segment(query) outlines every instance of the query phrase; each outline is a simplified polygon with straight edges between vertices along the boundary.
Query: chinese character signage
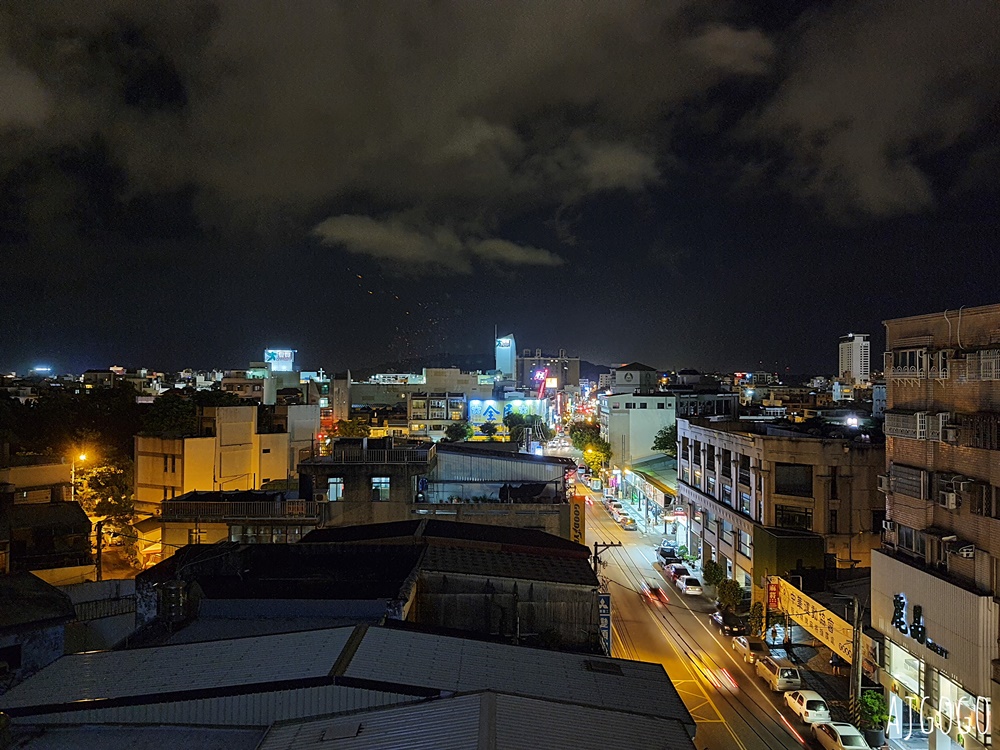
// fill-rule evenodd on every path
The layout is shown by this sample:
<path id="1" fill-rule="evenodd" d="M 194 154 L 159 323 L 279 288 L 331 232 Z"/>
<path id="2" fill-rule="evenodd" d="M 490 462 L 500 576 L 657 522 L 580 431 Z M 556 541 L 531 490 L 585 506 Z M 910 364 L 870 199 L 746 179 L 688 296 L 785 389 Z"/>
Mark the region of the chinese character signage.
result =
<path id="1" fill-rule="evenodd" d="M 891 624 L 900 634 L 907 635 L 933 652 L 946 659 L 948 658 L 949 651 L 931 640 L 927 635 L 923 614 L 923 609 L 921 605 L 912 606 L 909 620 L 907 616 L 907 601 L 905 595 L 896 593 L 893 597 L 893 612 Z"/>
<path id="2" fill-rule="evenodd" d="M 598 598 L 599 632 L 603 650 L 606 655 L 611 655 L 611 597 L 610 593 L 599 593 Z"/>

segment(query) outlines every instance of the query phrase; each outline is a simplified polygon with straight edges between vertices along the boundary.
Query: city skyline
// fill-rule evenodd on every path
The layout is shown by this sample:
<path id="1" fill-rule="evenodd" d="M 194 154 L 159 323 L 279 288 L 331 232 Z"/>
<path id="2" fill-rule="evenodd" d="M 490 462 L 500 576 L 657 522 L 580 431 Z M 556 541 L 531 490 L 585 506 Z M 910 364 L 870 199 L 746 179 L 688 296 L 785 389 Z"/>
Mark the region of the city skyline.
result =
<path id="1" fill-rule="evenodd" d="M 192 0 L 168 4 L 6 4 L 0 11 L 0 90 L 8 92 L 0 121 L 0 234 L 6 281 L 0 369 L 23 371 L 40 363 L 71 371 L 116 364 L 164 369 L 246 363 L 267 345 L 299 349 L 304 369 L 362 367 L 441 352 L 489 358 L 493 330 L 514 331 L 521 348 L 565 349 L 599 365 L 638 360 L 656 367 L 834 373 L 839 336 L 868 330 L 876 354 L 884 349 L 883 319 L 995 301 L 998 173 L 996 109 L 1000 96 L 1000 13 L 994 3 L 783 4 L 699 2 L 526 6 L 297 4 L 252 6 Z"/>

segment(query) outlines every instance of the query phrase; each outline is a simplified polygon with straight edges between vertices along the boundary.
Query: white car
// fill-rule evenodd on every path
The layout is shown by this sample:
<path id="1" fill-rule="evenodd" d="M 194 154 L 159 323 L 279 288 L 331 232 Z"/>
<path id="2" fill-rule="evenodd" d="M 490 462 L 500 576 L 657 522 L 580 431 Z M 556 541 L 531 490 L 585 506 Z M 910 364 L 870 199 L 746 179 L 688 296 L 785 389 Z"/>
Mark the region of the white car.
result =
<path id="1" fill-rule="evenodd" d="M 703 592 L 702 584 L 698 578 L 689 576 L 682 576 L 677 580 L 677 585 L 681 592 L 687 595 L 701 595 Z"/>
<path id="2" fill-rule="evenodd" d="M 795 713 L 801 721 L 807 724 L 822 723 L 827 723 L 831 721 L 831 715 L 826 701 L 819 693 L 811 690 L 797 690 L 784 693 L 785 701 L 789 708 Z"/>
<path id="3" fill-rule="evenodd" d="M 759 659 L 770 655 L 770 651 L 766 644 L 759 638 L 749 638 L 746 636 L 736 636 L 732 642 L 732 649 L 742 654 L 744 661 L 753 664 Z"/>
<path id="4" fill-rule="evenodd" d="M 871 750 L 862 733 L 854 726 L 845 722 L 830 722 L 819 724 L 814 724 L 812 730 L 813 734 L 822 748 L 826 750 Z"/>

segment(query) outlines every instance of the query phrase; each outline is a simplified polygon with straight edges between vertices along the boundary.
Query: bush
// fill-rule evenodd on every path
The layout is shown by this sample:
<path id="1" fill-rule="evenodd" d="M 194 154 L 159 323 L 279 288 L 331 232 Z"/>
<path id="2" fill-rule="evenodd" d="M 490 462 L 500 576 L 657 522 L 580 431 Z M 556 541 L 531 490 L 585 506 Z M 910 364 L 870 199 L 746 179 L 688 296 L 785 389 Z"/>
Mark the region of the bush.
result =
<path id="1" fill-rule="evenodd" d="M 749 635 L 754 636 L 760 635 L 763 630 L 764 624 L 764 608 L 762 602 L 757 602 L 752 605 L 747 621 Z"/>
<path id="2" fill-rule="evenodd" d="M 726 610 L 733 611 L 740 605 L 743 595 L 743 589 L 734 579 L 725 579 L 718 584 L 717 595 L 718 600 L 722 609 Z"/>
<path id="3" fill-rule="evenodd" d="M 717 586 L 726 579 L 726 567 L 717 561 L 707 560 L 703 566 L 703 575 L 704 583 L 711 586 Z"/>
<path id="4" fill-rule="evenodd" d="M 888 712 L 888 708 L 883 693 L 877 690 L 862 691 L 859 701 L 860 719 L 860 725 L 861 729 L 884 730 L 891 718 Z"/>

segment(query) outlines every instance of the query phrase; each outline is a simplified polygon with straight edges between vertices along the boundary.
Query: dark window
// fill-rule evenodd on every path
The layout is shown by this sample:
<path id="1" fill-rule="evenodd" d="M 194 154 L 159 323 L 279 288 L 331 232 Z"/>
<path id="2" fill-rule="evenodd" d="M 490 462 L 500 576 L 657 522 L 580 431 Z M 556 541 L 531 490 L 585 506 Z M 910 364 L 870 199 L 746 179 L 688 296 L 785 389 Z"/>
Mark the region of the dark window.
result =
<path id="1" fill-rule="evenodd" d="M 871 511 L 872 525 L 872 530 L 876 532 L 881 532 L 883 528 L 883 524 L 886 519 L 886 511 L 883 509 Z"/>
<path id="2" fill-rule="evenodd" d="M 693 448 L 693 454 L 692 461 L 694 465 L 701 466 L 702 462 L 701 459 L 701 453 L 702 443 L 699 441 L 694 441 Z"/>
<path id="3" fill-rule="evenodd" d="M 831 500 L 839 499 L 838 494 L 838 484 L 837 467 L 833 465 L 830 469 L 831 476 L 830 481 L 830 494 L 829 496 Z"/>
<path id="4" fill-rule="evenodd" d="M 778 494 L 802 497 L 812 497 L 813 492 L 812 479 L 812 466 L 778 463 L 775 466 L 775 493 Z"/>
<path id="5" fill-rule="evenodd" d="M 18 670 L 21 666 L 21 644 L 14 645 L 0 648 L 0 663 L 6 663 L 10 670 Z"/>
<path id="6" fill-rule="evenodd" d="M 777 527 L 798 529 L 812 531 L 812 510 L 793 506 L 775 505 L 775 522 Z"/>
<path id="7" fill-rule="evenodd" d="M 269 448 L 265 448 L 261 450 L 263 454 L 268 454 L 270 453 L 270 449 Z"/>
<path id="8" fill-rule="evenodd" d="M 835 509 L 829 509 L 829 526 L 828 533 L 834 534 L 838 533 L 838 511 Z"/>
<path id="9" fill-rule="evenodd" d="M 722 449 L 721 462 L 720 470 L 723 477 L 730 478 L 732 473 L 731 467 L 732 453 L 727 449 Z"/>
<path id="10" fill-rule="evenodd" d="M 706 452 L 706 470 L 710 471 L 714 471 L 716 467 L 716 462 L 715 451 L 714 446 L 708 445 Z"/>

